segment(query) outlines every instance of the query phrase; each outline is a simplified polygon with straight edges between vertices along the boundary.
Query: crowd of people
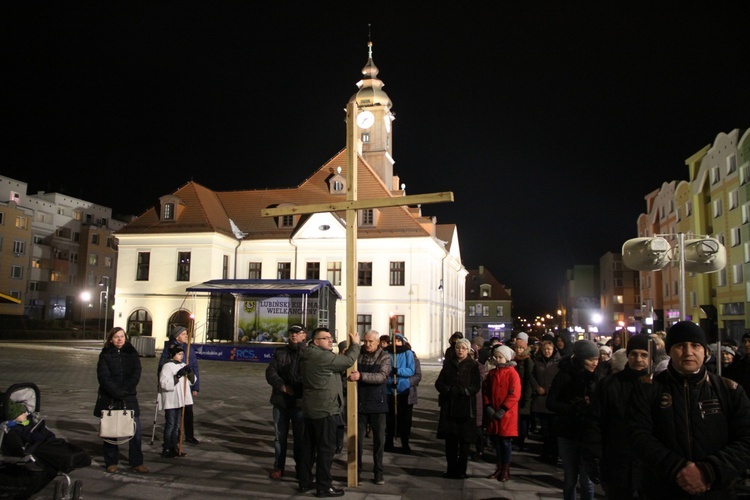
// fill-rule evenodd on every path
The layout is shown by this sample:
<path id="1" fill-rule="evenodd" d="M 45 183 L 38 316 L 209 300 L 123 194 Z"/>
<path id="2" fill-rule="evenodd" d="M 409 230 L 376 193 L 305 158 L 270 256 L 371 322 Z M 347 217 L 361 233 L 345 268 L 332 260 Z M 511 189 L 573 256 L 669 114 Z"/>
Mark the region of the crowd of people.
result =
<path id="1" fill-rule="evenodd" d="M 465 479 L 470 458 L 493 458 L 497 466 L 487 479 L 510 481 L 513 450 L 524 451 L 528 434 L 536 431 L 542 442 L 539 461 L 563 467 L 563 499 L 594 499 L 595 484 L 600 483 L 608 498 L 733 498 L 736 483 L 750 468 L 750 401 L 746 393 L 750 385 L 750 333 L 742 337 L 740 346 L 731 340 L 710 346 L 701 327 L 683 320 L 656 334 L 615 334 L 605 346 L 586 339 L 573 342 L 567 332 L 536 337 L 520 331 L 509 338 L 465 339 L 460 331 L 451 335 L 435 385 L 438 394 L 439 414 L 436 434 L 444 443 L 447 479 Z M 383 453 L 412 453 L 410 444 L 412 412 L 421 378 L 420 362 L 404 335 L 387 336 L 370 329 L 361 337 L 352 333 L 334 354 L 334 340 L 328 328 L 316 328 L 310 335 L 301 324 L 289 327 L 287 345 L 276 350 L 265 372 L 271 395 L 275 442 L 272 480 L 284 477 L 289 430 L 293 433 L 295 473 L 300 492 L 315 488 L 316 497 L 342 497 L 345 491 L 332 485 L 331 468 L 335 454 L 340 452 L 346 384 L 356 384 L 358 395 L 358 481 L 362 474 L 364 453 L 372 453 L 372 482 L 384 485 Z M 110 331 L 97 368 L 100 385 L 95 414 L 117 402 L 136 412 L 136 435 L 129 443 L 129 462 L 133 471 L 145 474 L 136 388 L 140 378 L 140 360 L 120 327 Z M 160 361 L 160 402 L 166 417 L 163 457 L 182 457 L 177 441 L 177 421 L 186 414 L 198 387 L 198 364 L 185 341 L 185 328 L 174 327 Z M 119 451 L 115 444 L 103 444 L 106 470 L 116 473 Z M 181 379 L 186 390 L 179 396 L 172 395 Z M 186 417 L 184 434 L 195 439 L 191 427 L 188 434 Z"/>

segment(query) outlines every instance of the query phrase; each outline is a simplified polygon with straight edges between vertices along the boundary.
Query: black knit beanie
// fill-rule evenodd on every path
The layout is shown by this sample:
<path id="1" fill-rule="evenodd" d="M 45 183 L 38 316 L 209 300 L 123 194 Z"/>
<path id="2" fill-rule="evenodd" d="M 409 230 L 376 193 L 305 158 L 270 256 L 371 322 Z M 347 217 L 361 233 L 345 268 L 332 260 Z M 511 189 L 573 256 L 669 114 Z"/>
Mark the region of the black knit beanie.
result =
<path id="1" fill-rule="evenodd" d="M 681 321 L 676 323 L 668 330 L 665 345 L 666 352 L 669 353 L 672 346 L 686 342 L 692 342 L 702 344 L 708 356 L 708 345 L 706 336 L 703 330 L 697 325 L 690 321 Z"/>
<path id="2" fill-rule="evenodd" d="M 626 352 L 629 354 L 632 350 L 636 349 L 645 351 L 649 351 L 649 346 L 650 338 L 648 334 L 638 334 L 633 336 L 628 339 L 627 344 Z"/>

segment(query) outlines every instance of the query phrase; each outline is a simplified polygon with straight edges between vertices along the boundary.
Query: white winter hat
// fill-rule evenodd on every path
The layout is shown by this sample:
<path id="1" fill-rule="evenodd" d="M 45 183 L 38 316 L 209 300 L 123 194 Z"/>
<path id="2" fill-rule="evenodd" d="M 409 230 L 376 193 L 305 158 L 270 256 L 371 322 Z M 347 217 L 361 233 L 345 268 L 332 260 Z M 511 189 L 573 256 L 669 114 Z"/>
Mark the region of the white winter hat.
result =
<path id="1" fill-rule="evenodd" d="M 493 349 L 493 355 L 495 351 L 499 351 L 508 362 L 509 362 L 515 357 L 515 353 L 512 349 L 507 346 L 503 345 L 496 345 Z"/>

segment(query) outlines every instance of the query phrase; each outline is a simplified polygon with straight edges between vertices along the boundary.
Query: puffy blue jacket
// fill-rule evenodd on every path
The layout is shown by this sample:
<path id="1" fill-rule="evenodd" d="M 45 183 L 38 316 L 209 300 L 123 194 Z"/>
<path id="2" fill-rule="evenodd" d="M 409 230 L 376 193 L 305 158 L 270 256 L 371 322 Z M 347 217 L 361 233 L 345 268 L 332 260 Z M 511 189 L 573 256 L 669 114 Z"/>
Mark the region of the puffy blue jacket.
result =
<path id="1" fill-rule="evenodd" d="M 389 355 L 391 358 L 391 364 L 396 375 L 397 383 L 397 393 L 409 392 L 410 384 L 409 378 L 415 374 L 415 364 L 413 352 L 406 346 L 400 346 L 396 348 L 395 361 L 393 350 L 389 348 Z M 389 395 L 393 395 L 392 372 L 391 377 L 391 382 L 387 384 L 387 391 Z"/>

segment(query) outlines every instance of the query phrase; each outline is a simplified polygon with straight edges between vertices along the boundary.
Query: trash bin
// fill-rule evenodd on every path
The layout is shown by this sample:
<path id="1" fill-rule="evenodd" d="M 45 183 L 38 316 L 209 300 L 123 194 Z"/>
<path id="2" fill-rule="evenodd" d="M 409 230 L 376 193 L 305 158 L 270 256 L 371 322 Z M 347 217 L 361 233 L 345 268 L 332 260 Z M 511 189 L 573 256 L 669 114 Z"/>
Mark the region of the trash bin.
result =
<path id="1" fill-rule="evenodd" d="M 130 338 L 130 342 L 138 352 L 141 357 L 155 357 L 155 338 L 148 336 L 135 336 Z"/>

